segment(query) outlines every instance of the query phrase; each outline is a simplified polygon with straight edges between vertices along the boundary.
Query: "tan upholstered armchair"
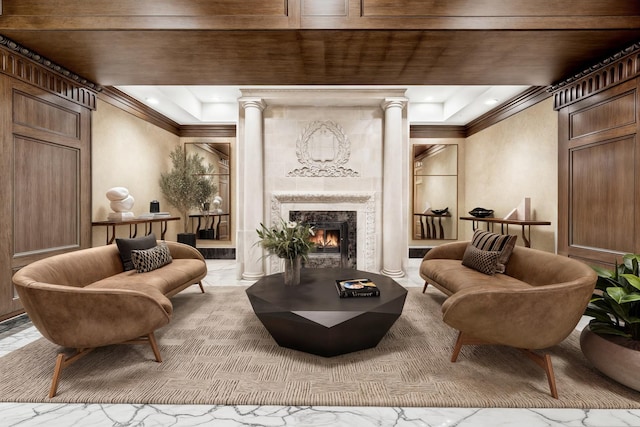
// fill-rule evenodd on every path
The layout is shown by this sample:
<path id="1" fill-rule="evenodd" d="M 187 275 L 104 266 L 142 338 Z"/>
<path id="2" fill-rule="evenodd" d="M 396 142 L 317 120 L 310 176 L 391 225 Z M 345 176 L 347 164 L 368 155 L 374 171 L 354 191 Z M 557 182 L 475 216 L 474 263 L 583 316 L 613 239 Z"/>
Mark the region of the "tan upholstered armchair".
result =
<path id="1" fill-rule="evenodd" d="M 68 357 L 62 352 L 57 356 L 49 397 L 55 396 L 61 371 L 96 347 L 122 343 L 139 344 L 145 343 L 151 345 L 156 362 L 162 362 L 154 334 L 155 330 L 169 323 L 173 309 L 168 297 L 196 282 L 203 289 L 200 281 L 206 274 L 206 265 L 201 255 L 194 249 L 175 242 L 166 242 L 174 259 L 172 263 L 148 273 L 125 272 L 116 244 L 71 252 L 37 261 L 24 267 L 12 277 L 22 303 L 33 324 L 46 339 L 62 347 L 76 349 L 76 353 Z"/>
<path id="2" fill-rule="evenodd" d="M 421 275 L 426 281 L 424 285 L 431 284 L 449 295 L 442 306 L 443 321 L 460 332 L 451 359 L 455 363 L 463 344 L 494 344 L 510 346 L 524 350 L 525 354 L 545 370 L 553 397 L 558 397 L 550 356 L 532 351 L 551 347 L 563 341 L 576 327 L 591 297 L 597 276 L 589 266 L 576 260 L 550 253 L 518 246 L 514 250 L 508 262 L 505 274 L 486 275 L 462 266 L 461 262 L 467 242 L 455 242 L 432 249 L 425 257 L 421 266 Z"/>

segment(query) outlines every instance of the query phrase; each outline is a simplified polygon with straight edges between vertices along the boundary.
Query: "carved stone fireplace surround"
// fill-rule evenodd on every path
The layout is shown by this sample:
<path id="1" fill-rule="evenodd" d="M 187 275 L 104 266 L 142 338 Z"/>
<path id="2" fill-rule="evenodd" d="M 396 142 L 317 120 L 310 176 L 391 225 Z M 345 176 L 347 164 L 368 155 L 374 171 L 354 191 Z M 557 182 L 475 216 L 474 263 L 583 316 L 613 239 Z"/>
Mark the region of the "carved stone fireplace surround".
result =
<path id="1" fill-rule="evenodd" d="M 323 211 L 356 211 L 357 215 L 357 262 L 357 269 L 373 272 L 379 270 L 379 263 L 376 258 L 376 243 L 375 198 L 374 193 L 358 192 L 351 193 L 347 192 L 318 192 L 314 193 L 304 192 L 276 192 L 271 195 L 271 218 L 289 218 L 289 211 L 310 211 L 314 210 Z M 281 261 L 275 257 L 270 257 L 269 273 L 281 272 Z"/>
<path id="2" fill-rule="evenodd" d="M 255 227 L 260 223 L 271 223 L 274 218 L 288 218 L 288 210 L 357 210 L 357 268 L 394 277 L 402 277 L 408 244 L 407 214 L 408 196 L 408 127 L 406 115 L 404 89 L 354 90 L 337 92 L 329 90 L 282 90 L 254 89 L 241 91 L 243 95 L 239 100 L 240 109 L 238 135 L 238 172 L 240 203 L 237 236 L 239 278 L 253 280 L 280 270 L 278 260 L 269 260 L 265 266 L 262 249 L 256 243 Z M 372 175 L 368 169 L 369 179 L 354 177 L 354 188 L 334 191 L 329 184 L 319 192 L 281 190 L 272 188 L 265 192 L 265 147 L 273 143 L 273 133 L 265 138 L 263 110 L 268 106 L 275 108 L 315 108 L 318 112 L 317 119 L 311 119 L 311 129 L 315 132 L 330 132 L 335 135 L 340 147 L 348 149 L 350 135 L 343 135 L 342 129 L 329 120 L 339 120 L 341 113 L 331 112 L 330 108 L 361 108 L 372 113 L 365 117 L 373 117 L 380 108 L 383 113 L 380 132 L 372 138 L 382 151 L 373 154 L 381 175 Z M 358 168 L 351 169 L 348 153 L 339 151 L 333 162 L 336 170 L 346 172 L 338 174 L 311 171 L 313 176 L 318 175 L 320 180 L 363 171 Z M 308 176 L 309 161 L 302 150 L 298 158 L 303 167 L 294 176 Z M 280 176 L 269 174 L 271 188 L 275 182 L 284 183 Z M 323 153 L 313 152 L 311 157 L 323 160 Z M 287 181 L 286 186 L 295 186 L 295 181 Z M 274 115 L 269 115 L 270 125 L 274 122 Z M 379 185 L 370 186 L 376 179 Z M 361 140 L 359 147 L 367 144 Z M 330 111 L 324 116 L 321 111 Z M 369 185 L 371 189 L 360 188 Z M 321 124 L 312 121 L 321 120 Z"/>

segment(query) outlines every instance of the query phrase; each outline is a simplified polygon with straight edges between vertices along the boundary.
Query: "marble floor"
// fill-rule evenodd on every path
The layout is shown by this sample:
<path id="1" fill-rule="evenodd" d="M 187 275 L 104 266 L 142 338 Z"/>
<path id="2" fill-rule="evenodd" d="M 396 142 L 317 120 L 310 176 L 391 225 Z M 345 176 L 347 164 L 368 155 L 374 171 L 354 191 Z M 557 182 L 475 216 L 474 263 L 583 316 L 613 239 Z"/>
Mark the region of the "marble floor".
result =
<path id="1" fill-rule="evenodd" d="M 359 407 L 318 407 L 185 405 L 81 404 L 35 404 L 3 402 L 0 395 L 0 426 L 203 426 L 297 426 L 366 427 L 370 426 L 423 427 L 461 427 L 484 426 L 550 427 L 554 426 L 597 427 L 640 426 L 640 410 L 523 409 Z M 39 338 L 39 334 L 24 315 L 0 324 L 0 357 Z M 246 281 L 238 280 L 235 260 L 207 260 L 209 272 L 204 282 L 205 286 L 227 285 L 251 285 Z M 423 286 L 418 274 L 419 260 L 411 259 L 405 277 L 396 281 L 405 286 Z"/>

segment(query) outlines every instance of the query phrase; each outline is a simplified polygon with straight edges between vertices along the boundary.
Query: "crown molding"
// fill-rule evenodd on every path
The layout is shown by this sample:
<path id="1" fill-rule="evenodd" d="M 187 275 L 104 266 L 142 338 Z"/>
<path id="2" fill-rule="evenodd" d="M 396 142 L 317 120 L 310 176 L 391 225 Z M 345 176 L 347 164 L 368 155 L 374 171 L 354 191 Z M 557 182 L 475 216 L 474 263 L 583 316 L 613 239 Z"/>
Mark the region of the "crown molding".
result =
<path id="1" fill-rule="evenodd" d="M 562 108 L 600 92 L 611 87 L 640 76 L 640 43 L 639 41 L 590 67 L 558 83 L 551 86 L 549 90 L 554 95 L 554 109 L 558 110 Z"/>
<path id="2" fill-rule="evenodd" d="M 108 86 L 103 88 L 99 95 L 100 99 L 149 123 L 159 127 L 175 135 L 180 136 L 180 125 L 174 121 L 120 90 L 112 86 Z"/>
<path id="3" fill-rule="evenodd" d="M 464 126 L 419 125 L 410 125 L 410 138 L 466 138 L 516 114 L 552 96 L 547 87 L 541 86 L 534 86 L 513 97 L 500 105 Z"/>
<path id="4" fill-rule="evenodd" d="M 108 86 L 103 88 L 99 95 L 100 99 L 147 122 L 163 129 L 179 137 L 236 137 L 236 124 L 208 125 L 182 125 L 176 122 L 122 91 L 112 86 Z"/>
<path id="5" fill-rule="evenodd" d="M 236 137 L 236 124 L 221 124 L 219 125 L 184 125 L 180 126 L 180 131 L 179 136 L 184 137 Z"/>
<path id="6" fill-rule="evenodd" d="M 466 126 L 434 125 L 410 125 L 410 138 L 466 138 Z"/>
<path id="7" fill-rule="evenodd" d="M 467 137 L 479 132 L 532 106 L 552 96 L 547 86 L 534 86 L 526 90 L 472 121 L 465 126 Z"/>
<path id="8" fill-rule="evenodd" d="M 96 109 L 96 95 L 102 88 L 98 85 L 72 72 L 6 37 L 0 35 L 0 72 L 7 75 L 30 84 L 46 91 L 62 97 L 68 100 L 91 109 Z"/>

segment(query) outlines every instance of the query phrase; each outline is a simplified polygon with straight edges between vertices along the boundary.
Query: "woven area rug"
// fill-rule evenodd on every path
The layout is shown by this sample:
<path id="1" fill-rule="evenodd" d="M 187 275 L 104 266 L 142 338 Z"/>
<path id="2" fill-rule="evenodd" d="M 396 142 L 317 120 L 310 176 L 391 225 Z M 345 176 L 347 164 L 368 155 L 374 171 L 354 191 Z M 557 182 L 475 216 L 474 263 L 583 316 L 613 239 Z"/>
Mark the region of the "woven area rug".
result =
<path id="1" fill-rule="evenodd" d="M 156 333 L 164 363 L 154 363 L 151 349 L 145 345 L 120 345 L 97 349 L 63 371 L 57 397 L 47 399 L 55 357 L 60 348 L 42 338 L 0 359 L 0 400 L 22 402 L 284 405 L 467 407 L 505 407 L 640 408 L 640 394 L 610 380 L 591 368 L 580 351 L 577 332 L 551 351 L 560 397 L 558 401 L 550 396 L 545 373 L 517 350 L 496 346 L 465 346 L 456 364 L 449 361 L 457 333 L 441 321 L 440 306 L 445 297 L 432 288 L 424 295 L 419 288 L 410 288 L 403 314 L 376 348 L 331 358 L 325 358 L 279 347 L 273 340 L 253 313 L 243 287 L 209 287 L 206 294 L 197 293 L 196 286 L 172 298 L 175 314 L 171 323 Z"/>

